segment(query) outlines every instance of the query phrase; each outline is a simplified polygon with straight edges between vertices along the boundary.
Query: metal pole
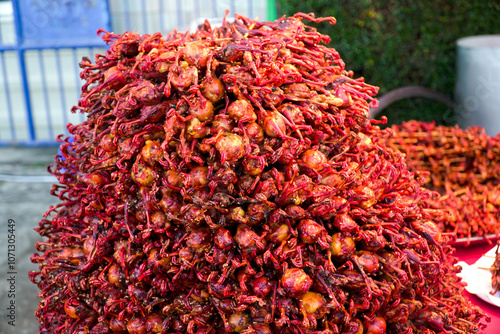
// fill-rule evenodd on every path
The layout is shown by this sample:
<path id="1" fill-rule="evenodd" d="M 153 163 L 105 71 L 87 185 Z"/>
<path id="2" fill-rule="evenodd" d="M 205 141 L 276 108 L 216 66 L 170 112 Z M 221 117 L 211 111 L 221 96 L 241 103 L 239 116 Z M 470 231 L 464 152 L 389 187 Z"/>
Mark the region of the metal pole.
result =
<path id="1" fill-rule="evenodd" d="M 68 123 L 68 119 L 67 115 L 66 104 L 65 92 L 63 80 L 63 72 L 61 66 L 61 62 L 60 49 L 56 49 L 58 50 L 55 50 L 56 54 L 56 66 L 58 74 L 58 83 L 59 87 L 61 104 L 63 123 L 65 125 Z M 65 127 L 64 128 L 67 133 L 67 128 Z"/>
<path id="2" fill-rule="evenodd" d="M 143 29 L 142 33 L 145 34 L 149 32 L 148 25 L 147 12 L 146 1 L 144 0 L 142 0 L 141 5 L 142 16 L 143 24 Z"/>
<path id="3" fill-rule="evenodd" d="M 182 28 L 184 23 L 183 20 L 182 2 L 182 1 L 183 0 L 178 0 L 176 1 L 177 17 L 177 25 L 180 29 L 181 26 Z"/>
<path id="4" fill-rule="evenodd" d="M 125 17 L 125 23 L 126 27 L 124 28 L 128 31 L 130 31 L 132 30 L 131 25 L 131 20 L 129 4 L 128 0 L 125 0 L 123 4 L 124 5 Z"/>
<path id="5" fill-rule="evenodd" d="M 21 14 L 19 6 L 18 1 L 12 1 L 14 15 L 14 19 L 16 34 L 16 43 L 22 82 L 22 87 L 25 101 L 29 140 L 33 143 L 36 139 L 36 136 L 33 119 L 28 80 L 26 68 L 25 55 L 25 51 L 23 48 L 23 43 L 24 43 L 21 24 Z"/>

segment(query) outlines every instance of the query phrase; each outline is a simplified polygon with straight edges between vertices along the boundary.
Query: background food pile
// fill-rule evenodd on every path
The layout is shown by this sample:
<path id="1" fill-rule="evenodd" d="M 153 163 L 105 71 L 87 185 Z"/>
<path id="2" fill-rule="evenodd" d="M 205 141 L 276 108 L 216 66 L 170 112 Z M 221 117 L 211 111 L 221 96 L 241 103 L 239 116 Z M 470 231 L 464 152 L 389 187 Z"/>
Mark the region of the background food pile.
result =
<path id="1" fill-rule="evenodd" d="M 112 44 L 106 54 L 82 61 L 82 78 L 86 80 L 77 110 L 87 114 L 87 121 L 69 127 L 75 142 L 64 141 L 60 158 L 51 171 L 61 182 L 52 191 L 62 200 L 39 224 L 38 232 L 47 239 L 39 243 L 32 259 L 41 269 L 30 277 L 40 287 L 42 300 L 37 311 L 41 333 L 179 333 L 407 333 L 478 332 L 485 315 L 464 298 L 451 248 L 433 221 L 440 211 L 425 212 L 418 203 L 432 196 L 408 168 L 402 155 L 377 138 L 380 129 L 367 119 L 377 89 L 352 76 L 335 50 L 324 46 L 330 39 L 302 23 L 302 19 L 320 21 L 309 15 L 299 14 L 272 22 L 259 22 L 236 15 L 235 23 L 212 29 L 207 22 L 192 34 L 175 32 L 166 36 L 129 34 L 119 35 L 102 32 L 103 39 Z"/>
<path id="2" fill-rule="evenodd" d="M 397 88 L 408 86 L 421 86 L 428 87 L 453 97 L 456 79 L 456 41 L 463 37 L 498 33 L 497 22 L 500 15 L 500 6 L 497 1 L 437 0 L 431 2 L 402 0 L 366 1 L 294 0 L 277 0 L 279 13 L 292 15 L 296 12 L 305 11 L 312 11 L 318 16 L 335 16 L 339 23 L 333 27 L 325 23 L 313 24 L 319 31 L 332 37 L 331 45 L 348 61 L 349 68 L 372 84 L 380 87 L 379 97 Z M 434 121 L 439 125 L 453 126 L 462 115 L 451 108 L 426 98 L 412 98 L 398 101 L 381 112 L 388 117 L 388 124 L 400 124 L 404 121 L 415 120 L 430 122 Z M 490 80 L 496 83 L 496 79 Z"/>
<path id="3" fill-rule="evenodd" d="M 433 123 L 412 121 L 392 126 L 392 131 L 380 133 L 388 145 L 406 154 L 408 167 L 414 171 L 428 171 L 424 187 L 440 192 L 441 196 L 421 203 L 428 209 L 444 209 L 442 218 L 436 218 L 439 227 L 444 231 L 457 233 L 457 238 L 466 238 L 489 235 L 498 235 L 500 231 L 498 220 L 500 216 L 500 191 L 499 187 L 500 179 L 500 136 L 490 137 L 485 134 L 484 129 L 477 127 L 471 127 L 465 130 L 456 127 L 437 126 Z"/>

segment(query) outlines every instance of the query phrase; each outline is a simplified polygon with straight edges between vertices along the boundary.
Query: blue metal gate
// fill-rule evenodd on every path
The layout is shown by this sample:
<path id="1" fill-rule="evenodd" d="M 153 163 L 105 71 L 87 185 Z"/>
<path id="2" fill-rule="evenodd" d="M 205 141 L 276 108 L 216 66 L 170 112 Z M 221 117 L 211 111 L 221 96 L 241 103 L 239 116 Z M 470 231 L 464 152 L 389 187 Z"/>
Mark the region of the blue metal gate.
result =
<path id="1" fill-rule="evenodd" d="M 276 19 L 275 0 L 139 0 L 0 0 L 0 145 L 56 145 L 55 139 L 58 134 L 66 133 L 66 124 L 82 122 L 83 116 L 79 114 L 72 114 L 68 111 L 79 99 L 81 83 L 78 64 L 82 57 L 104 52 L 105 45 L 97 38 L 96 31 L 99 28 L 120 33 L 130 30 L 141 33 L 168 32 L 175 28 L 181 31 L 192 29 L 206 18 L 213 19 L 216 23 L 224 14 L 225 9 L 229 9 L 231 14 L 237 13 L 251 17 L 263 19 Z"/>

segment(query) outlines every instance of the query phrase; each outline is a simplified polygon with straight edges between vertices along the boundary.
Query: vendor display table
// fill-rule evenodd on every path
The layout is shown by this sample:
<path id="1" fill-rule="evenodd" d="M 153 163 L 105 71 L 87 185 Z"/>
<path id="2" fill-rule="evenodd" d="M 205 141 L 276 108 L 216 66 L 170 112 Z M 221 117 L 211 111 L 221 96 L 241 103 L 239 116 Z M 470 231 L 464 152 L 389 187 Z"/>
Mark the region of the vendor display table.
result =
<path id="1" fill-rule="evenodd" d="M 500 333 L 500 307 L 495 306 L 484 301 L 474 295 L 467 293 L 469 292 L 464 291 L 464 293 L 471 301 L 474 305 L 478 306 L 483 309 L 486 313 L 490 315 L 491 321 L 488 325 L 486 332 L 488 334 L 496 334 Z M 488 251 L 495 245 L 486 244 L 476 245 L 471 246 L 467 247 L 458 247 L 455 255 L 460 261 L 464 261 L 468 264 L 474 264 L 482 255 Z"/>

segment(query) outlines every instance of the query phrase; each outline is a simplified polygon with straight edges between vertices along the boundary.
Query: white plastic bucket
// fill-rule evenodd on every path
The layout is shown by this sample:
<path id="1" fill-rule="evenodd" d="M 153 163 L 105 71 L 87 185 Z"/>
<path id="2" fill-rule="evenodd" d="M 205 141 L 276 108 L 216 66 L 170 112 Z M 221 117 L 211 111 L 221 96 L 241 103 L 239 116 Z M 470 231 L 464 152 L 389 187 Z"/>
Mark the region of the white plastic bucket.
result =
<path id="1" fill-rule="evenodd" d="M 485 128 L 487 134 L 491 136 L 498 134 L 500 131 L 500 35 L 478 35 L 459 39 L 456 43 L 457 47 L 457 73 L 455 91 L 455 112 L 459 126 L 463 128 L 473 125 L 478 125 Z"/>

